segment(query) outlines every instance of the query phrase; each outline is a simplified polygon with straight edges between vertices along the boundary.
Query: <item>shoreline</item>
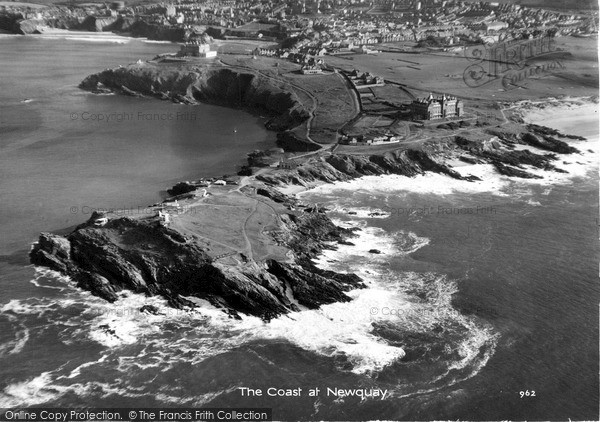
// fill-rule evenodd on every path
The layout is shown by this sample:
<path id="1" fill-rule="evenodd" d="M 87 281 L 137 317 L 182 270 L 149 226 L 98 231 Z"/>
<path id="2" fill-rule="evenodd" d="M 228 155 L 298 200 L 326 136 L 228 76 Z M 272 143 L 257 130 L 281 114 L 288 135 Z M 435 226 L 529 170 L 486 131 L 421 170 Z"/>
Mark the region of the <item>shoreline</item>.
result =
<path id="1" fill-rule="evenodd" d="M 317 268 L 311 260 L 335 242 L 344 245 L 353 233 L 334 225 L 319 206 L 303 204 L 297 200 L 302 193 L 320 186 L 351 181 L 361 184 L 361 177 L 394 174 L 402 180 L 437 173 L 441 186 L 466 183 L 476 190 L 489 183 L 489 172 L 539 181 L 538 169 L 544 174 L 564 171 L 554 166 L 557 154 L 547 154 L 548 150 L 569 154 L 577 150 L 547 133 L 562 137 L 567 135 L 529 126 L 543 141 L 529 131 L 528 138 L 521 138 L 523 127 L 516 125 L 518 132 L 493 130 L 497 141 L 478 141 L 456 136 L 453 142 L 438 140 L 426 142 L 417 149 L 402 148 L 378 155 L 351 155 L 323 150 L 304 155 L 295 168 L 260 167 L 254 174 L 230 180 L 233 186 L 216 186 L 212 182 L 181 182 L 171 198 L 153 206 L 157 216 L 123 217 L 108 213 L 97 213 L 66 237 L 43 233 L 29 255 L 33 263 L 55 269 L 74 278 L 80 286 L 109 301 L 115 301 L 123 289 L 163 296 L 175 308 L 195 307 L 195 297 L 207 301 L 237 319 L 239 313 L 259 316 L 266 320 L 298 310 L 298 304 L 313 310 L 325 304 L 351 300 L 346 292 L 367 286 L 354 274 L 331 273 Z M 163 91 L 171 85 L 148 88 L 134 84 L 142 74 L 148 84 L 148 63 L 86 77 L 81 87 L 91 91 L 96 87 L 118 87 L 127 94 L 149 94 L 165 99 Z M 238 74 L 228 69 L 217 70 L 218 86 L 208 84 L 200 72 L 186 81 L 170 97 L 183 102 L 194 92 L 193 99 L 208 102 L 221 83 Z M 164 249 L 167 258 L 150 255 L 143 243 L 136 243 L 131 251 L 122 249 L 124 236 L 149 237 L 153 248 Z M 186 281 L 192 272 L 211 275 L 199 285 Z M 170 257 L 170 249 L 184 251 L 186 263 L 182 266 Z M 302 125 L 306 119 L 289 119 L 292 111 L 280 110 L 287 125 Z M 183 283 L 174 283 L 165 275 L 177 268 Z M 151 273 L 137 261 L 151 257 Z M 453 167 L 449 163 L 458 158 L 470 165 Z M 516 145 L 542 147 L 537 154 Z M 93 258 L 89 253 L 100 246 L 105 250 Z M 297 107 L 287 98 L 287 107 Z M 517 102 L 509 108 L 521 110 Z M 224 206 L 233 206 L 231 213 Z"/>
<path id="2" fill-rule="evenodd" d="M 580 147 L 584 144 L 581 153 L 586 156 L 590 154 L 588 149 L 591 145 L 595 150 L 590 157 L 596 157 L 595 164 L 584 170 L 585 174 L 600 164 L 600 122 L 598 114 L 600 107 L 597 97 L 579 97 L 573 98 L 567 97 L 565 105 L 562 99 L 548 99 L 520 101 L 514 104 L 523 104 L 516 111 L 526 123 L 549 127 L 565 133 L 587 137 L 586 141 L 575 140 L 571 146 Z M 315 189 L 328 184 L 326 181 L 313 186 L 307 187 L 292 185 L 276 188 L 283 193 L 289 195 L 301 195 Z M 449 158 L 445 162 L 462 174 L 461 170 L 470 170 L 473 165 L 455 158 Z M 523 149 L 534 150 L 537 154 L 546 152 L 534 147 L 523 145 Z M 586 127 L 574 134 L 572 128 L 579 125 Z M 580 174 L 574 175 L 569 174 L 564 175 L 565 179 L 580 177 Z M 484 171 L 475 173 L 485 181 Z M 397 177 L 393 175 L 372 176 L 378 178 Z M 590 112 L 596 112 L 596 118 L 591 118 Z M 540 179 L 532 179 L 533 184 Z M 473 174 L 472 170 L 466 174 Z M 349 182 L 358 182 L 358 180 L 353 180 Z M 489 171 L 494 172 L 493 167 Z M 572 119 L 579 116 L 577 120 Z M 334 182 L 334 184 L 345 182 Z M 548 100 L 551 100 L 550 107 Z M 584 113 L 580 114 L 583 108 Z M 527 179 L 518 179 L 522 181 Z"/>
<path id="3" fill-rule="evenodd" d="M 367 332 L 368 327 L 363 324 L 364 314 L 356 315 L 356 305 L 360 305 L 363 311 L 375 306 L 380 308 L 390 305 L 389 291 L 380 285 L 372 292 L 370 280 L 366 280 L 369 288 L 348 291 L 351 302 L 336 302 L 311 311 L 300 308 L 301 313 L 296 312 L 278 317 L 267 323 L 249 315 L 241 315 L 241 320 L 234 320 L 221 309 L 206 301 L 200 301 L 197 312 L 187 308 L 180 311 L 171 307 L 164 299 L 156 296 L 148 297 L 125 290 L 119 299 L 118 308 L 83 291 L 86 303 L 101 316 L 94 320 L 89 335 L 91 339 L 108 348 L 136 343 L 147 331 L 151 331 L 173 319 L 191 321 L 191 326 L 196 324 L 208 333 L 218 329 L 234 334 L 231 338 L 209 340 L 220 346 L 215 351 L 226 350 L 230 347 L 237 347 L 242 341 L 276 339 L 283 338 L 295 345 L 326 356 L 339 350 L 347 354 L 353 364 L 352 372 L 356 374 L 367 374 L 372 371 L 377 371 L 405 353 L 401 347 L 378 344 Z M 464 317 L 460 312 L 445 308 L 441 311 L 422 312 L 418 309 L 397 307 L 409 315 L 436 315 L 456 317 L 462 322 Z M 477 339 L 471 344 L 479 347 L 483 344 L 494 349 L 496 340 L 493 334 L 479 330 Z M 314 343 L 306 340 L 306 327 L 317 328 L 318 335 Z M 343 253 L 326 249 L 318 257 L 319 262 L 325 260 L 329 254 Z M 364 239 L 379 239 L 376 234 L 362 229 Z M 482 365 L 493 355 L 494 351 L 487 350 Z M 72 283 L 64 281 L 70 286 L 69 291 L 77 292 Z M 210 351 L 206 354 L 200 353 L 200 359 L 212 355 Z M 354 339 L 356 343 L 345 344 L 343 340 Z M 384 321 L 383 316 L 377 316 L 376 321 Z M 373 317 L 367 316 L 369 325 Z M 366 328 L 357 330 L 356 325 Z M 424 246 L 422 241 L 415 246 Z M 50 376 L 47 384 L 53 383 Z M 141 315 L 133 319 L 131 315 Z M 444 281 L 435 279 L 436 283 Z"/>

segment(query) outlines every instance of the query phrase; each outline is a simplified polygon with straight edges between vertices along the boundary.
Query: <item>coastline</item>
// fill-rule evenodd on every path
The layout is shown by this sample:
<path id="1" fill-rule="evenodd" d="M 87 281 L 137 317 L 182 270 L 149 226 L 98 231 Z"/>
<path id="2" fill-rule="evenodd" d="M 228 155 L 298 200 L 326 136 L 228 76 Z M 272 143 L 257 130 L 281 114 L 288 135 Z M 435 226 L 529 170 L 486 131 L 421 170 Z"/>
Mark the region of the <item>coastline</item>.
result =
<path id="1" fill-rule="evenodd" d="M 234 107 L 262 108 L 274 114 L 265 126 L 278 133 L 277 142 L 283 151 L 256 151 L 248 156 L 248 165 L 226 181 L 213 179 L 179 183 L 171 191 L 171 198 L 148 208 L 157 214 L 123 217 L 110 212 L 95 213 L 65 238 L 44 232 L 29 254 L 33 263 L 55 269 L 74 278 L 80 286 L 111 302 L 115 302 L 123 289 L 163 296 L 174 308 L 194 307 L 194 297 L 208 301 L 238 319 L 241 312 L 267 319 L 298 310 L 298 304 L 315 309 L 324 304 L 350 300 L 346 292 L 365 285 L 359 277 L 320 270 L 310 261 L 333 241 L 343 245 L 354 235 L 351 231 L 336 227 L 319 206 L 302 204 L 295 197 L 310 188 L 327 185 L 335 190 L 335 182 L 361 184 L 380 181 L 382 176 L 393 174 L 397 183 L 421 184 L 431 190 L 431 178 L 436 189 L 494 190 L 511 178 L 542 180 L 548 174 L 569 175 L 559 164 L 559 155 L 580 154 L 571 144 L 582 138 L 525 122 L 519 114 L 526 105 L 539 110 L 548 100 L 515 102 L 501 111 L 513 110 L 502 126 L 483 120 L 452 135 L 439 128 L 438 136 L 369 153 L 358 153 L 338 143 L 329 148 L 315 142 L 315 117 L 333 107 L 332 103 L 319 104 L 320 83 L 299 89 L 292 76 L 278 76 L 260 69 L 260 62 L 237 63 L 248 59 L 232 55 L 233 64 L 208 65 L 204 62 L 160 65 L 159 61 L 140 62 L 90 75 L 81 82 L 80 88 L 98 94 L 113 92 L 134 96 L 148 96 L 183 104 L 210 103 Z M 342 113 L 329 122 L 345 122 L 351 115 Z M 129 238 L 146 238 L 148 242 L 135 241 L 131 246 Z M 200 275 L 201 283 L 191 277 L 193 273 Z M 453 167 L 458 160 L 470 164 Z M 289 159 L 293 160 L 293 165 L 281 165 Z M 156 255 L 153 250 L 163 250 L 163 255 Z M 330 82 L 341 83 L 334 75 Z M 349 92 L 345 82 L 339 87 Z"/>
<path id="2" fill-rule="evenodd" d="M 583 177 L 599 165 L 600 157 L 600 123 L 598 114 L 599 106 L 597 97 L 566 98 L 567 105 L 563 103 L 563 99 L 546 99 L 516 102 L 508 108 L 517 107 L 516 112 L 526 123 L 549 127 L 563 133 L 586 137 L 586 140 L 573 140 L 571 145 L 580 149 L 580 153 L 574 156 L 582 159 L 572 159 L 566 155 L 564 161 L 558 165 L 569 173 L 558 173 L 543 171 L 537 172 L 545 179 L 531 179 L 532 183 L 547 183 L 567 181 L 575 177 Z M 432 174 L 415 176 L 417 180 L 423 180 L 423 183 L 415 183 L 415 178 L 409 183 L 400 183 L 407 177 L 394 175 L 363 176 L 358 180 L 331 183 L 321 182 L 315 186 L 305 187 L 294 185 L 286 185 L 277 188 L 284 194 L 298 195 L 322 187 L 327 190 L 334 189 L 336 185 L 362 186 L 365 190 L 376 189 L 381 180 L 386 185 L 385 180 L 390 180 L 389 186 L 403 185 L 407 188 L 411 187 L 436 194 L 449 194 L 455 189 L 463 189 L 474 192 L 493 191 L 500 192 L 510 179 L 506 176 L 502 180 L 491 164 L 472 164 L 449 157 L 445 162 L 464 176 L 475 175 L 482 181 L 466 182 Z M 546 153 L 546 151 L 527 145 L 518 145 L 517 149 L 530 150 L 540 154 Z M 435 182 L 441 182 L 446 179 L 445 186 Z M 525 183 L 530 179 L 517 179 Z M 535 168 L 529 168 L 528 171 L 535 172 Z"/>
<path id="3" fill-rule="evenodd" d="M 108 355 L 111 349 L 134 344 L 161 329 L 167 329 L 173 321 L 201 334 L 203 345 L 201 350 L 197 350 L 197 343 L 177 343 L 164 345 L 163 340 L 151 338 L 152 347 L 166 347 L 165 353 L 171 352 L 181 354 L 180 348 L 184 348 L 185 356 L 194 351 L 187 360 L 192 364 L 196 364 L 223 351 L 234 349 L 245 343 L 261 339 L 284 339 L 318 354 L 332 356 L 341 351 L 349 356 L 353 363 L 352 372 L 357 375 L 368 374 L 384 367 L 406 352 L 398 345 L 382 346 L 374 336 L 367 334 L 371 321 L 370 317 L 358 312 L 353 306 L 359 306 L 362 313 L 370 307 L 390 306 L 389 288 L 382 285 L 372 290 L 373 283 L 378 282 L 369 278 L 380 276 L 382 280 L 389 279 L 389 274 L 357 274 L 365 277 L 367 289 L 350 290 L 346 293 L 353 300 L 322 306 L 317 310 L 303 310 L 278 317 L 267 323 L 256 317 L 241 314 L 241 320 L 231 319 L 222 309 L 202 300 L 196 308 L 173 309 L 164 298 L 154 296 L 148 297 L 124 290 L 115 304 L 100 301 L 89 293 L 76 288 L 68 278 L 38 267 L 40 282 L 45 272 L 50 280 L 60 276 L 60 282 L 51 281 L 47 287 L 65 291 L 69 296 L 68 301 L 77 303 L 83 294 L 87 318 L 93 322 L 88 337 L 108 349 L 99 358 Z M 61 387 L 57 374 L 45 373 L 38 377 L 14 386 L 7 391 L 10 405 L 20 404 L 25 400 L 33 406 L 41 399 L 50 397 L 48 391 L 56 387 L 63 388 L 53 396 L 60 396 L 72 390 Z M 339 259 L 354 247 L 341 244 L 337 252 L 326 249 L 317 258 L 317 265 L 332 269 L 330 261 Z M 487 343 L 486 360 L 494 353 L 495 337 L 484 337 L 480 330 L 478 335 L 469 344 L 476 349 Z M 48 307 L 43 303 L 27 305 L 32 309 L 20 309 L 18 303 L 11 302 L 6 308 L 22 314 L 35 315 Z M 381 235 L 363 227 L 362 248 L 372 241 L 381 241 L 382 246 L 392 243 L 380 239 Z M 94 361 L 70 367 L 66 375 L 72 378 L 86 372 L 86 366 L 100 364 Z M 439 315 L 463 318 L 460 313 L 449 308 L 442 312 L 427 311 L 426 315 Z M 442 280 L 433 279 L 434 285 L 439 285 L 441 290 L 451 295 L 455 288 Z M 126 370 L 140 369 L 132 358 L 119 364 Z M 419 315 L 418 309 L 406 308 L 406 304 L 398 303 L 398 308 Z M 31 397 L 26 393 L 35 387 L 43 396 L 35 395 Z M 415 179 L 400 176 L 374 176 L 389 179 L 399 177 L 410 181 Z M 163 398 L 170 403 L 178 403 L 175 396 Z M 209 335 L 216 330 L 223 334 L 214 339 Z M 199 399 L 196 404 L 210 402 L 210 397 Z M 394 391 L 394 398 L 402 397 L 402 393 Z M 318 336 L 313 343 L 306 340 L 314 336 Z M 375 320 L 386 323 L 382 315 Z M 455 181 L 467 186 L 473 184 L 468 182 Z M 449 181 L 454 181 L 446 176 L 432 175 L 442 177 Z M 477 360 L 477 364 L 484 365 L 486 361 Z M 382 247 L 382 252 L 394 253 Z M 424 245 L 425 239 L 414 246 Z M 412 248 L 404 252 L 411 253 L 416 250 Z M 366 178 L 354 179 L 359 183 Z M 403 287 L 394 285 L 394 290 Z M 354 263 L 360 267 L 360 260 Z M 309 328 L 311 336 L 306 335 Z M 364 270 L 371 270 L 364 265 Z"/>
<path id="4" fill-rule="evenodd" d="M 532 123 L 553 128 L 563 132 L 586 137 L 595 138 L 599 136 L 600 124 L 598 117 L 599 104 L 597 98 L 573 98 L 567 97 L 560 99 L 552 99 L 548 101 L 540 102 L 531 101 L 531 105 L 524 106 L 521 110 L 521 114 L 526 123 Z M 596 114 L 595 125 L 590 116 Z M 541 109 L 540 105 L 545 105 Z"/>
<path id="5" fill-rule="evenodd" d="M 475 365 L 475 370 L 460 381 L 471 378 L 482 369 L 494 354 L 501 335 L 479 318 L 473 319 L 473 312 L 463 314 L 460 307 L 453 306 L 452 297 L 458 290 L 458 286 L 442 278 L 430 282 L 439 289 L 448 293 L 447 301 L 436 302 L 435 309 L 429 313 L 417 309 L 410 299 L 396 300 L 394 292 L 414 294 L 415 287 L 409 283 L 396 285 L 390 290 L 385 281 L 399 276 L 383 272 L 377 265 L 378 257 L 399 257 L 411 254 L 428 245 L 430 239 L 422 238 L 413 233 L 405 233 L 400 226 L 400 232 L 394 233 L 381 230 L 375 220 L 399 217 L 386 207 L 376 208 L 353 208 L 346 200 L 332 210 L 337 216 L 334 224 L 346 227 L 360 227 L 370 240 L 352 245 L 339 245 L 334 249 L 324 251 L 314 260 L 318 267 L 338 272 L 345 267 L 367 280 L 367 289 L 349 292 L 356 307 L 355 313 L 363 312 L 367 309 L 394 309 L 402 315 L 408 316 L 414 313 L 424 312 L 436 322 L 440 318 L 456 318 L 455 323 L 467 325 L 473 332 L 473 338 L 465 341 L 465 350 L 473 349 L 464 360 L 465 367 L 471 364 Z M 474 174 L 472 167 L 479 167 L 477 174 L 483 178 L 482 182 L 471 182 L 453 179 L 443 175 L 429 173 L 411 178 L 395 175 L 365 176 L 345 182 L 325 183 L 297 194 L 297 198 L 309 202 L 304 196 L 328 198 L 328 202 L 347 198 L 352 193 L 380 197 L 414 194 L 440 196 L 447 196 L 457 193 L 465 195 L 478 194 L 487 194 L 507 200 L 513 199 L 512 184 L 518 182 L 543 186 L 551 186 L 556 183 L 573 183 L 579 178 L 597 175 L 598 160 L 582 160 L 577 166 L 579 171 L 566 174 L 552 173 L 548 179 L 515 179 L 495 173 L 492 165 L 465 165 L 465 171 Z M 535 114 L 525 115 L 528 123 L 539 124 L 545 123 L 555 129 L 563 131 L 567 128 L 560 124 L 550 125 L 555 115 L 562 115 L 567 123 L 569 118 L 564 108 L 558 107 L 549 110 L 535 110 Z M 588 113 L 580 116 L 581 110 L 597 109 L 597 102 L 567 109 L 580 118 L 577 123 L 586 125 L 579 134 L 593 132 L 597 125 L 597 115 Z M 594 146 L 594 152 L 580 154 L 587 159 L 598 157 L 598 131 L 596 137 L 586 141 L 572 141 L 574 146 Z M 386 319 L 383 315 L 371 315 L 370 323 L 375 327 Z M 398 242 L 393 235 L 405 238 L 401 244 L 407 245 L 405 251 L 389 246 Z M 381 251 L 382 255 L 372 255 L 368 262 L 363 260 L 371 247 Z M 486 350 L 481 361 L 476 358 L 480 350 Z M 395 315 L 392 322 L 396 325 L 400 315 Z M 435 387 L 418 393 L 436 391 Z M 386 338 L 381 342 L 388 344 L 390 340 Z M 419 210 L 414 210 L 415 216 L 419 216 Z M 355 321 L 357 328 L 363 325 Z M 409 273 L 403 277 L 411 277 Z"/>
<path id="6" fill-rule="evenodd" d="M 148 408 L 170 418 L 189 419 L 195 410 L 213 409 L 216 417 L 307 421 L 366 420 L 595 420 L 599 410 L 598 301 L 600 126 L 598 119 L 598 7 L 583 8 L 575 0 L 379 2 L 145 3 L 134 2 L 26 4 L 15 1 L 0 6 L 0 49 L 5 53 L 0 125 L 4 197 L 0 274 L 5 293 L 0 308 L 0 409 L 30 412 L 105 409 L 119 420 Z"/>
<path id="7" fill-rule="evenodd" d="M 302 294 L 305 302 L 317 307 L 331 301 L 351 299 L 343 292 L 366 286 L 352 274 L 344 281 L 341 274 L 321 272 L 309 277 L 316 269 L 310 260 L 323 251 L 332 240 L 343 245 L 351 232 L 335 227 L 327 216 L 319 208 L 296 201 L 306 191 L 335 190 L 337 181 L 364 189 L 412 187 L 442 194 L 464 189 L 475 192 L 501 190 L 508 182 L 509 176 L 497 177 L 492 164 L 473 164 L 452 169 L 441 161 L 420 153 L 413 156 L 398 155 L 396 159 L 403 163 L 398 175 L 390 176 L 383 174 L 370 176 L 346 170 L 342 173 L 338 157 L 332 154 L 323 161 L 310 159 L 295 170 L 269 169 L 254 176 L 245 177 L 239 188 L 223 190 L 209 187 L 209 199 L 196 196 L 197 187 L 193 184 L 181 194 L 154 206 L 158 215 L 160 210 L 171 209 L 169 203 L 177 199 L 185 216 L 177 217 L 182 211 L 176 211 L 173 215 L 177 223 L 171 227 L 161 226 L 157 217 L 129 218 L 116 215 L 96 213 L 66 238 L 44 233 L 31 252 L 31 261 L 76 278 L 80 286 L 112 302 L 118 299 L 118 292 L 124 289 L 162 295 L 176 308 L 194 306 L 194 288 L 199 297 L 237 317 L 239 312 L 256 315 L 268 320 L 280 314 L 298 310 L 297 299 L 286 291 L 289 282 L 295 294 Z M 140 267 L 136 260 L 149 258 L 146 251 L 136 249 L 137 258 L 121 249 L 123 231 L 151 236 L 160 248 L 184 248 L 192 261 L 184 264 L 182 278 L 187 271 L 218 272 L 217 282 L 192 288 L 170 283 L 164 286 L 160 272 L 177 264 L 153 258 L 152 266 L 157 275 L 149 278 L 144 267 Z M 219 218 L 197 214 L 209 204 L 219 210 L 221 200 L 228 202 L 241 193 L 245 201 L 255 201 L 255 211 L 248 215 L 241 232 L 233 231 L 246 237 L 247 247 L 230 246 L 211 252 L 215 242 L 200 239 L 212 235 L 192 228 L 209 217 L 211 223 L 227 227 L 240 217 L 223 215 Z M 245 225 L 262 202 L 268 207 L 264 217 L 269 233 L 266 237 L 262 229 L 249 241 Z M 222 294 L 238 296 L 241 291 L 250 288 L 256 291 L 256 298 L 222 302 Z M 102 245 L 110 244 L 111 251 L 107 257 L 100 255 L 92 259 L 87 248 L 93 250 Z M 252 258 L 254 247 L 268 252 L 260 255 L 268 267 L 266 271 Z M 323 290 L 326 279 L 343 281 L 330 291 Z M 313 278 L 315 285 L 306 290 L 300 279 Z M 269 278 L 267 291 L 252 279 Z M 529 172 L 541 172 L 540 179 L 549 171 L 525 166 Z M 248 255 L 253 268 L 247 272 L 240 264 L 248 261 Z M 298 239 L 289 231 L 299 229 L 305 231 Z M 105 218 L 105 227 L 96 227 L 99 218 Z M 230 256 L 222 265 L 215 262 L 222 256 Z M 221 291 L 223 283 L 229 284 L 234 290 Z M 201 260 L 195 264 L 192 257 L 198 253 Z M 114 278 L 115 272 L 124 275 L 124 279 Z M 110 268 L 98 275 L 97 268 Z M 562 178 L 571 178 L 570 173 L 561 173 Z M 319 175 L 325 171 L 332 174 L 326 177 Z M 107 240 L 105 233 L 111 233 Z"/>
<path id="8" fill-rule="evenodd" d="M 82 30 L 77 30 L 54 28 L 47 28 L 39 33 L 33 34 L 27 34 L 28 37 L 32 37 L 40 39 L 55 40 L 59 39 L 94 42 L 103 42 L 121 44 L 125 44 L 131 41 L 136 40 L 148 43 L 161 43 L 178 45 L 177 41 L 161 40 L 155 40 L 145 37 L 135 37 L 128 34 L 123 34 L 111 32 L 94 32 Z M 11 34 L 13 35 L 20 36 L 20 34 Z"/>

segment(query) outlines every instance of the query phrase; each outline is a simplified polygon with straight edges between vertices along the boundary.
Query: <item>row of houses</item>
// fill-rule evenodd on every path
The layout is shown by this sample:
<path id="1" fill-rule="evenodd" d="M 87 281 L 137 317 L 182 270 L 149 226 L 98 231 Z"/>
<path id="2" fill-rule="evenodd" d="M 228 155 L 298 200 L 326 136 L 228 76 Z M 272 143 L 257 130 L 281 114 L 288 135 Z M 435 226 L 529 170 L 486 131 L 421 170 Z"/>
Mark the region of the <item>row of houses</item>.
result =
<path id="1" fill-rule="evenodd" d="M 400 138 L 396 136 L 392 135 L 377 135 L 373 136 L 365 135 L 359 135 L 357 136 L 346 136 L 342 138 L 341 143 L 348 145 L 388 145 L 400 142 Z"/>
<path id="2" fill-rule="evenodd" d="M 384 86 L 385 82 L 383 78 L 379 76 L 374 75 L 369 72 L 362 72 L 354 68 L 351 72 L 345 72 L 346 75 L 357 89 L 365 88 L 369 87 L 378 86 Z"/>
<path id="3" fill-rule="evenodd" d="M 323 72 L 321 66 L 317 65 L 303 65 L 301 69 L 301 73 L 306 75 L 307 74 L 322 74 Z"/>
<path id="4" fill-rule="evenodd" d="M 325 64 L 323 59 L 312 55 L 300 53 L 291 53 L 288 51 L 278 49 L 256 48 L 253 52 L 253 56 L 276 57 L 289 60 L 290 61 L 302 65 L 301 69 L 301 73 L 306 74 L 319 74 L 323 73 L 322 66 Z"/>
<path id="5" fill-rule="evenodd" d="M 292 49 L 285 49 L 263 48 L 258 47 L 253 50 L 252 54 L 256 56 L 262 56 L 273 57 L 286 58 L 293 59 L 297 57 L 320 57 L 324 56 L 328 51 L 324 48 L 306 48 L 298 50 Z"/>

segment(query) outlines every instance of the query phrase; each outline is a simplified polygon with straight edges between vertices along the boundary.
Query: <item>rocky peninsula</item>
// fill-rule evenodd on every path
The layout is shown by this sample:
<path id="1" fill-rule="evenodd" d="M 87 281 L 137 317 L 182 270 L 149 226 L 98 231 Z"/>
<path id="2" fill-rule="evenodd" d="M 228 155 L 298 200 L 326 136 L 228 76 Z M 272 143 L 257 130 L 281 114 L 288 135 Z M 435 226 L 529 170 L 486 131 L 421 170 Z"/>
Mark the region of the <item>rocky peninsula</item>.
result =
<path id="1" fill-rule="evenodd" d="M 322 108 L 331 104 L 319 90 L 300 87 L 292 77 L 279 77 L 260 68 L 222 63 L 218 66 L 203 66 L 196 63 L 174 63 L 163 59 L 108 70 L 86 77 L 80 88 L 99 93 L 110 91 L 130 95 L 141 95 L 188 104 L 203 102 L 262 111 L 269 114 L 267 127 L 278 132 L 279 151 L 257 151 L 249 155 L 247 164 L 237 176 L 179 183 L 170 190 L 171 198 L 149 207 L 150 212 L 125 216 L 113 213 L 96 214 L 65 237 L 43 232 L 30 253 L 32 263 L 53 269 L 71 277 L 79 286 L 110 302 L 118 300 L 120 291 L 127 289 L 141 294 L 162 296 L 174 307 L 195 307 L 206 301 L 235 317 L 245 313 L 267 320 L 283 314 L 350 299 L 346 292 L 366 286 L 358 276 L 320 270 L 310 261 L 324 249 L 352 241 L 353 231 L 335 226 L 319 205 L 304 204 L 284 193 L 291 186 L 306 188 L 317 184 L 348 180 L 367 175 L 399 174 L 410 177 L 427 172 L 437 172 L 453 178 L 474 181 L 479 178 L 459 173 L 451 163 L 489 163 L 502 175 L 524 178 L 539 178 L 529 168 L 565 172 L 554 165 L 560 155 L 578 153 L 567 141 L 572 137 L 541 126 L 523 124 L 515 114 L 501 123 L 475 119 L 467 130 L 455 130 L 450 126 L 430 129 L 439 136 L 421 138 L 367 152 L 331 142 L 315 142 L 315 136 L 326 139 L 327 130 L 335 132 L 355 116 L 350 113 L 331 114 L 326 122 L 322 116 L 331 110 Z M 330 80 L 345 86 L 345 80 L 333 75 Z M 280 165 L 291 160 L 294 165 Z"/>

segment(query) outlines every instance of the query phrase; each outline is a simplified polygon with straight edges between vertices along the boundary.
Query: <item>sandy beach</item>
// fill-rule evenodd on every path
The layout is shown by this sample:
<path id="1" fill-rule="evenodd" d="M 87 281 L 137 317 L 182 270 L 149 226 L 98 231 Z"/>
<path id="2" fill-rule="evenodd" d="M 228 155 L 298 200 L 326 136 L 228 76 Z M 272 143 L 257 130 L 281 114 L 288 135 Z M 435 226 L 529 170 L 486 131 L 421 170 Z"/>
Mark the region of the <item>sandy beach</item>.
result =
<path id="1" fill-rule="evenodd" d="M 567 98 L 565 99 L 552 99 L 542 102 L 533 102 L 521 109 L 521 113 L 526 123 L 533 123 L 549 127 L 559 130 L 566 134 L 583 136 L 589 139 L 598 138 L 600 131 L 600 122 L 598 112 L 599 104 L 590 98 Z"/>

